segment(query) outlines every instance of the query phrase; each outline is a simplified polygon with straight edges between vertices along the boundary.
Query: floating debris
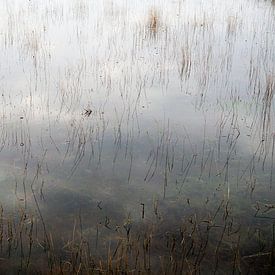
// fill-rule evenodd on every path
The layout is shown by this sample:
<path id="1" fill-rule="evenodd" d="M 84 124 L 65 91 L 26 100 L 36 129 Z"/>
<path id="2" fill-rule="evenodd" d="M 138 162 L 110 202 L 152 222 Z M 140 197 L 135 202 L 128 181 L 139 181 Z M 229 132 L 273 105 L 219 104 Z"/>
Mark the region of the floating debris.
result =
<path id="1" fill-rule="evenodd" d="M 84 109 L 85 113 L 84 111 L 84 116 L 87 117 L 88 117 L 92 114 L 92 110 L 90 109 Z"/>

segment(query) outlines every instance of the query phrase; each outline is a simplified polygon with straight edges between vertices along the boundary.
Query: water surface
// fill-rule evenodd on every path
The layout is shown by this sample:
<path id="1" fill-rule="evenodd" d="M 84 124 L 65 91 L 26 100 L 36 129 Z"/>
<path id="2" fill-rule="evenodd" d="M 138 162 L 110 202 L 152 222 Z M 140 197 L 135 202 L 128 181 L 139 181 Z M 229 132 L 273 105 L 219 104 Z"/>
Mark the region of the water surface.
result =
<path id="1" fill-rule="evenodd" d="M 38 232 L 51 234 L 65 263 L 68 256 L 61 248 L 68 242 L 73 244 L 76 233 L 90 245 L 90 255 L 104 259 L 110 249 L 115 251 L 115 243 L 119 238 L 134 247 L 135 236 L 145 234 L 151 235 L 152 270 L 157 272 L 157 259 L 173 255 L 175 262 L 183 255 L 193 263 L 195 272 L 211 273 L 215 272 L 248 271 L 251 258 L 255 263 L 253 269 L 270 273 L 274 212 L 274 137 L 275 38 L 274 1 L 213 1 L 128 1 L 124 0 L 80 1 L 28 1 L 14 0 L 0 2 L 0 70 L 1 92 L 0 180 L 1 188 L 0 201 L 5 213 L 27 213 L 25 218 L 35 221 Z M 14 267 L 27 271 L 34 265 L 43 270 L 51 267 L 33 260 L 42 253 L 36 246 L 29 258 L 14 246 Z M 181 247 L 183 242 L 178 235 L 183 230 L 195 245 L 192 256 L 186 252 L 170 250 L 164 245 L 165 241 L 175 238 L 177 246 Z M 149 270 L 144 261 L 142 268 L 136 266 L 130 270 Z M 3 270 L 7 269 L 11 260 L 5 260 Z M 0 254 L 6 259 L 8 252 L 4 249 Z M 87 270 L 85 264 L 80 262 L 79 269 Z M 212 228 L 206 243 L 204 236 Z M 168 272 L 180 273 L 179 267 Z M 165 259 L 160 270 L 165 271 Z M 37 242 L 42 238 L 38 233 Z"/>

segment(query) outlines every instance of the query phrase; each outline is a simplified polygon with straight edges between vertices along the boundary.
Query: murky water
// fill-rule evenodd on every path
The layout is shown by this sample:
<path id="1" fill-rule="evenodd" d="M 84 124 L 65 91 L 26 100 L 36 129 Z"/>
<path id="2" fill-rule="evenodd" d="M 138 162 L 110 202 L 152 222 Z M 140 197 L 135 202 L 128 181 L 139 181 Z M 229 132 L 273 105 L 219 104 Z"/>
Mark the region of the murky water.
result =
<path id="1" fill-rule="evenodd" d="M 5 213 L 27 212 L 25 219 L 34 219 L 38 234 L 51 235 L 61 248 L 77 234 L 89 244 L 93 256 L 105 258 L 117 239 L 124 239 L 129 244 L 141 231 L 151 236 L 152 271 L 157 271 L 157 258 L 182 255 L 192 262 L 195 272 L 201 269 L 202 273 L 247 271 L 251 260 L 255 261 L 254 270 L 269 272 L 274 260 L 268 262 L 274 249 L 273 240 L 275 170 L 274 157 L 275 128 L 274 119 L 275 60 L 275 9 L 273 1 L 250 1 L 246 0 L 228 1 L 135 1 L 119 0 L 89 1 L 85 0 L 67 1 L 60 0 L 30 1 L 13 0 L 0 2 L 0 81 L 1 85 L 0 146 L 0 201 Z M 164 244 L 172 236 L 176 236 L 183 227 L 194 242 L 199 248 L 190 254 L 167 249 Z M 20 269 L 27 272 L 31 265 L 39 266 L 34 259 L 42 253 L 37 246 L 29 257 L 20 255 L 16 246 L 13 258 L 15 267 L 21 260 Z M 1 258 L 7 259 L 7 250 L 1 248 Z M 10 261 L 4 260 L 3 270 L 8 270 Z M 202 238 L 210 227 L 213 234 Z M 182 273 L 179 268 L 167 273 Z M 201 237 L 204 241 L 199 245 L 195 242 Z M 182 246 L 183 240 L 177 240 L 177 245 Z M 80 261 L 79 270 L 86 265 Z M 40 263 L 40 270 L 48 268 Z M 165 270 L 165 259 L 160 270 Z M 144 270 L 148 270 L 144 260 Z"/>

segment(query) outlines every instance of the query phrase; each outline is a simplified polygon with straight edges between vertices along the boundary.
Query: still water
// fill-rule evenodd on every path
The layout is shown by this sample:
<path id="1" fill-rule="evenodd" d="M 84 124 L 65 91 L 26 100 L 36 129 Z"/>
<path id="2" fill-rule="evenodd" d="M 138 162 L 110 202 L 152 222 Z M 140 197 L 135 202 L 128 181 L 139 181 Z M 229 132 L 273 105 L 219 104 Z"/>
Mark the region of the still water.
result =
<path id="1" fill-rule="evenodd" d="M 275 142 L 274 103 L 275 75 L 275 1 L 236 0 L 222 1 L 106 0 L 101 1 L 75 0 L 48 0 L 40 1 L 7 0 L 0 3 L 0 151 L 0 202 L 2 206 L 0 233 L 1 254 L 0 269 L 4 272 L 36 272 L 108 274 L 112 272 L 184 274 L 215 274 L 250 272 L 270 274 L 274 263 L 275 176 L 274 151 Z"/>

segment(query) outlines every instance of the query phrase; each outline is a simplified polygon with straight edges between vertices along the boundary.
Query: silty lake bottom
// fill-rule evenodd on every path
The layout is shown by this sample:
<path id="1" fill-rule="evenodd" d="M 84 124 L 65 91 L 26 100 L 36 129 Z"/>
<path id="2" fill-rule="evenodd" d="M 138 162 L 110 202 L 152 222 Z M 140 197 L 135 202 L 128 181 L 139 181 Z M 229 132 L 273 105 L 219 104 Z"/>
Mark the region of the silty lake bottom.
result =
<path id="1" fill-rule="evenodd" d="M 30 0 L 6 0 L 0 2 L 0 248 L 0 274 L 275 274 L 275 108 L 275 2 L 250 0 L 183 0 L 179 1 L 149 0 Z"/>

